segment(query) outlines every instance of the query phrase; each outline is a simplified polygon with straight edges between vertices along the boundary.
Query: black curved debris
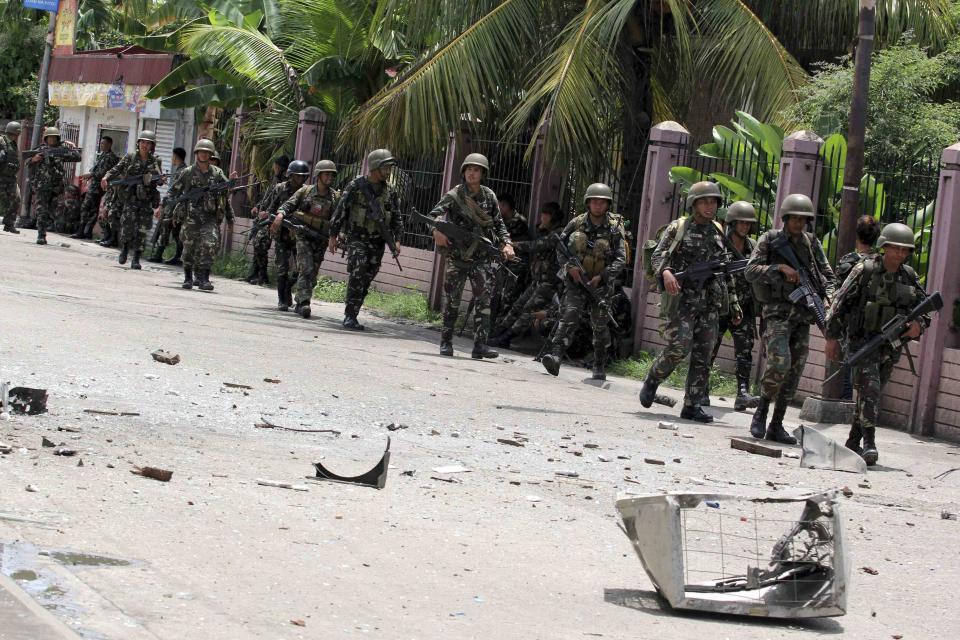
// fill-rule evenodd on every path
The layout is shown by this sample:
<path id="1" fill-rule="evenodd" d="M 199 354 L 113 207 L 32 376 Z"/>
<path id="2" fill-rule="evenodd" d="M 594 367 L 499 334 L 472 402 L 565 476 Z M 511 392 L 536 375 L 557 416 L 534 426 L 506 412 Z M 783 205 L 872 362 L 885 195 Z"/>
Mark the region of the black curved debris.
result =
<path id="1" fill-rule="evenodd" d="M 324 466 L 322 462 L 315 462 L 316 474 L 314 480 L 324 480 L 354 484 L 381 489 L 385 486 L 386 482 L 390 456 L 390 438 L 388 437 L 386 448 L 380 461 L 369 471 L 357 476 L 349 477 L 339 475 L 330 471 Z"/>

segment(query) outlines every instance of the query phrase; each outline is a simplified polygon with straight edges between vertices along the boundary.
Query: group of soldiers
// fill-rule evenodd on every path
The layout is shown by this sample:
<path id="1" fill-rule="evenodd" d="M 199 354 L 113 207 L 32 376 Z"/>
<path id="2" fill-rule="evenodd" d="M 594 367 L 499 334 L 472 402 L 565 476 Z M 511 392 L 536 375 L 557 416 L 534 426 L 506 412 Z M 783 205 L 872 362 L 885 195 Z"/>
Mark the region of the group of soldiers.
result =
<path id="1" fill-rule="evenodd" d="M 892 318 L 905 315 L 928 297 L 908 261 L 915 244 L 912 230 L 901 223 L 887 224 L 881 231 L 869 215 L 858 221 L 858 250 L 841 258 L 835 275 L 816 236 L 808 228 L 815 218 L 815 206 L 805 194 L 788 195 L 778 207 L 783 226 L 752 239 L 758 216 L 752 204 L 741 200 L 727 207 L 723 224 L 717 219 L 724 197 L 716 183 L 693 184 L 685 201 L 690 213 L 666 226 L 651 251 L 648 274 L 656 278 L 661 296 L 661 333 L 667 344 L 653 362 L 639 395 L 642 406 L 651 407 L 659 385 L 690 356 L 681 418 L 710 424 L 709 375 L 725 331 L 733 336 L 737 383 L 736 410 L 755 409 L 749 433 L 754 437 L 795 445 L 783 422 L 787 406 L 793 399 L 807 359 L 811 324 L 818 324 L 825 335 L 827 357 L 838 362 L 879 334 Z M 613 324 L 612 299 L 622 281 L 629 249 L 622 218 L 610 210 L 614 197 L 608 185 L 595 182 L 584 193 L 584 211 L 563 226 L 558 204 L 547 203 L 532 235 L 509 197 L 499 198 L 484 182 L 491 168 L 485 155 L 472 152 L 461 164 L 461 183 L 443 195 L 427 216 L 418 216 L 429 228 L 445 263 L 440 355 L 454 356 L 453 338 L 467 281 L 472 288 L 473 358 L 497 358 L 494 346 L 502 346 L 542 324 L 551 328 L 540 357 L 543 367 L 554 377 L 579 330 L 588 324 L 592 338 L 594 379 L 604 380 Z M 387 149 L 378 149 L 367 155 L 367 172 L 335 190 L 338 167 L 333 161 L 276 160 L 273 180 L 253 212 L 257 220 L 253 230 L 254 261 L 247 281 L 268 284 L 267 254 L 273 244 L 279 309 L 310 318 L 311 301 L 325 253 L 345 252 L 348 274 L 342 327 L 360 332 L 359 312 L 387 251 L 399 262 L 404 225 L 399 194 L 390 178 L 397 161 Z M 229 179 L 219 167 L 213 142 L 201 138 L 194 147 L 194 164 L 184 165 L 184 153 L 175 154 L 173 174 L 162 174 L 153 132 L 143 131 L 138 138 L 136 151 L 118 159 L 105 137 L 88 180 L 76 237 L 89 237 L 97 220 L 110 229 L 103 244 L 119 241 L 119 262 L 138 270 L 153 216 L 158 218 L 151 261 L 160 261 L 171 235 L 179 242 L 172 264 L 182 259 L 185 289 L 213 290 L 209 277 L 224 218 L 232 225 L 233 213 L 228 196 L 236 175 Z M 881 394 L 903 349 L 891 342 L 845 376 L 857 393 L 856 416 L 845 445 L 871 465 L 879 460 L 875 435 Z M 63 190 L 63 162 L 80 160 L 75 147 L 56 155 L 42 152 L 60 146 L 59 131 L 47 128 L 31 182 L 37 209 L 37 243 L 44 244 L 54 201 Z M 19 206 L 16 182 L 18 124 L 9 124 L 0 151 L 0 204 L 5 230 L 14 231 L 10 214 Z M 754 341 L 761 336 L 767 358 L 757 398 L 749 393 Z M 930 320 L 925 314 L 904 326 L 902 340 L 917 339 Z M 172 186 L 162 201 L 157 187 L 172 176 Z M 502 277 L 512 269 L 522 272 L 523 279 Z"/>
<path id="2" fill-rule="evenodd" d="M 797 444 L 783 424 L 786 409 L 796 392 L 809 351 L 810 326 L 817 323 L 825 334 L 827 358 L 839 362 L 871 341 L 896 317 L 905 318 L 928 297 L 915 272 L 907 263 L 914 248 L 914 232 L 904 224 L 890 223 L 875 235 L 876 222 L 867 215 L 858 222 L 859 249 L 838 261 L 843 279 L 839 284 L 818 240 L 808 227 L 815 219 L 815 206 L 805 194 L 789 194 L 778 207 L 783 227 L 765 232 L 755 243 L 748 237 L 757 218 L 753 204 L 739 201 L 727 208 L 726 229 L 715 219 L 724 199 L 716 183 L 702 182 L 691 186 L 686 204 L 691 213 L 666 227 L 652 255 L 652 266 L 661 290 L 661 332 L 667 343 L 649 371 L 639 396 L 642 406 L 651 407 L 657 388 L 689 354 L 690 363 L 681 418 L 710 423 L 714 418 L 702 409 L 708 400 L 708 377 L 722 329 L 729 328 L 734 338 L 738 387 L 737 410 L 755 406 L 750 435 L 786 444 Z M 884 342 L 851 372 L 857 395 L 855 417 L 845 444 L 873 466 L 879 458 L 876 436 L 881 395 L 907 340 L 918 338 L 931 319 L 925 313 L 905 323 L 897 340 Z M 766 356 L 758 400 L 749 395 L 748 385 L 758 318 Z M 695 287 L 687 275 L 704 265 L 713 265 L 712 273 Z M 736 259 L 748 258 L 742 270 L 728 268 Z"/>

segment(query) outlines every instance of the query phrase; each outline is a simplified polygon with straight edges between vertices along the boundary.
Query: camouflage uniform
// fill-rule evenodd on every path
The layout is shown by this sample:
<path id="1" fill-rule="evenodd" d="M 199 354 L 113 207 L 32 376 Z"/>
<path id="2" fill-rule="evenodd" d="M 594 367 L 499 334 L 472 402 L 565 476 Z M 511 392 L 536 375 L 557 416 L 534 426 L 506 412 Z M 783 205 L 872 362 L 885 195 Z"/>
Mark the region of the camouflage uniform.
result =
<path id="1" fill-rule="evenodd" d="M 515 280 L 502 269 L 495 273 L 495 282 L 492 290 L 494 294 L 491 302 L 491 323 L 495 326 L 500 322 L 500 318 L 511 309 L 513 305 L 519 297 L 526 289 L 530 279 L 530 265 L 521 262 L 508 266 L 515 276 Z M 508 233 L 512 244 L 532 240 L 527 220 L 515 211 L 513 216 L 509 221 L 503 220 Z"/>
<path id="2" fill-rule="evenodd" d="M 81 158 L 81 153 L 73 149 L 73 152 L 62 157 L 43 156 L 42 160 L 38 163 L 31 165 L 32 169 L 31 184 L 35 209 L 38 240 L 45 239 L 47 229 L 54 223 L 57 207 L 57 200 L 65 189 L 65 181 L 64 162 L 78 162 Z M 44 142 L 39 149 L 51 148 Z"/>
<path id="3" fill-rule="evenodd" d="M 646 379 L 645 388 L 659 386 L 689 354 L 690 358 L 684 401 L 684 410 L 699 415 L 700 400 L 707 394 L 712 352 L 716 341 L 721 317 L 742 314 L 736 292 L 736 285 L 732 277 L 708 279 L 701 290 L 684 283 L 678 296 L 672 296 L 661 289 L 661 336 L 668 342 L 655 360 Z M 698 263 L 714 260 L 729 260 L 730 256 L 719 224 L 713 221 L 700 225 L 692 214 L 668 225 L 652 255 L 653 268 L 660 279 L 668 268 L 676 274 Z M 713 419 L 705 414 L 697 419 L 706 422 Z M 675 240 L 682 232 L 682 237 L 676 245 Z"/>
<path id="4" fill-rule="evenodd" d="M 263 274 L 267 272 L 269 260 L 269 252 L 272 242 L 272 238 L 269 230 L 269 226 L 261 226 L 254 233 L 254 235 L 250 242 L 253 248 L 253 272 Z M 279 177 L 275 177 L 264 193 L 257 207 L 259 212 L 263 212 L 267 210 L 269 204 L 274 197 L 274 193 L 280 183 Z"/>
<path id="5" fill-rule="evenodd" d="M 7 134 L 0 133 L 0 215 L 3 219 L 3 229 L 9 231 L 14 230 L 21 204 L 20 191 L 17 182 L 17 174 L 20 164 L 18 145 L 15 140 L 11 140 Z"/>
<path id="6" fill-rule="evenodd" d="M 855 264 L 834 298 L 827 315 L 826 338 L 844 341 L 847 355 L 853 354 L 880 332 L 883 326 L 897 314 L 906 314 L 927 297 L 912 268 L 902 264 L 895 273 L 887 273 L 881 254 L 863 258 Z M 859 453 L 860 436 L 868 437 L 873 447 L 874 431 L 878 425 L 883 388 L 889 380 L 902 351 L 886 343 L 856 369 L 855 384 L 857 391 L 857 404 L 853 424 L 846 446 Z M 929 326 L 930 318 L 924 315 L 920 320 L 922 326 Z"/>
<path id="7" fill-rule="evenodd" d="M 289 230 L 282 228 L 274 238 L 274 260 L 275 268 L 278 278 L 290 278 L 290 261 L 296 259 L 296 240 Z M 291 198 L 298 189 L 289 180 L 280 183 L 273 189 L 264 207 L 265 211 L 271 216 L 275 214 L 280 206 Z"/>
<path id="8" fill-rule="evenodd" d="M 123 207 L 123 203 L 121 193 L 121 187 L 108 187 L 101 203 L 104 217 L 99 223 L 106 237 L 100 244 L 104 245 L 108 242 L 110 246 L 115 246 L 119 243 L 120 231 L 120 223 Z"/>
<path id="9" fill-rule="evenodd" d="M 348 270 L 348 281 L 345 304 L 345 317 L 356 318 L 369 289 L 381 266 L 386 240 L 381 236 L 376 223 L 366 216 L 371 206 L 362 190 L 368 179 L 361 175 L 349 183 L 344 189 L 334 211 L 330 228 L 330 236 L 338 236 L 343 229 L 346 235 Z M 397 241 L 402 236 L 403 228 L 398 194 L 389 183 L 370 184 L 385 216 L 384 221 Z"/>
<path id="10" fill-rule="evenodd" d="M 298 308 L 312 299 L 312 295 L 317 283 L 317 276 L 322 263 L 327 246 L 332 212 L 340 196 L 339 192 L 330 189 L 324 194 L 320 194 L 315 184 L 303 186 L 279 207 L 277 211 L 298 224 L 306 226 L 322 234 L 322 239 L 318 240 L 308 237 L 302 233 L 295 233 L 297 271 L 299 275 L 293 290 L 294 298 Z"/>
<path id="11" fill-rule="evenodd" d="M 181 229 L 174 224 L 174 211 L 175 207 L 170 203 L 171 197 L 169 192 L 161 201 L 161 212 L 160 217 L 157 223 L 158 227 L 155 233 L 156 241 L 154 245 L 159 248 L 166 247 L 173 238 L 176 242 L 179 238 Z M 187 164 L 183 163 L 174 169 L 171 178 L 171 185 L 175 183 L 177 180 L 187 168 Z"/>
<path id="12" fill-rule="evenodd" d="M 99 215 L 100 204 L 104 194 L 100 184 L 103 177 L 119 162 L 120 158 L 111 150 L 98 155 L 90 172 L 91 176 L 88 183 L 87 190 L 82 202 L 81 211 L 81 225 L 79 230 L 87 237 L 91 237 Z"/>
<path id="13" fill-rule="evenodd" d="M 868 253 L 861 253 L 857 251 L 853 251 L 841 257 L 837 264 L 835 269 L 836 279 L 836 289 L 839 290 L 855 266 L 865 257 L 872 255 L 872 251 Z M 844 371 L 842 373 L 843 381 L 843 385 L 840 396 L 841 399 L 849 401 L 853 399 L 853 373 L 848 367 L 843 367 Z"/>
<path id="14" fill-rule="evenodd" d="M 54 222 L 54 231 L 57 233 L 65 233 L 70 234 L 75 232 L 80 224 L 81 208 L 81 203 L 79 190 L 74 184 L 67 187 L 60 201 L 57 211 L 57 215 Z"/>
<path id="15" fill-rule="evenodd" d="M 228 201 L 228 193 L 222 192 L 202 196 L 197 201 L 185 200 L 175 204 L 173 212 L 173 222 L 180 227 L 180 239 L 184 246 L 182 259 L 185 275 L 196 272 L 198 287 L 208 280 L 210 271 L 220 243 L 220 225 L 225 217 L 229 221 L 233 221 L 233 213 Z M 210 164 L 204 173 L 198 165 L 193 164 L 178 174 L 169 192 L 169 198 L 175 198 L 191 190 L 227 182 L 227 178 L 219 167 Z M 187 280 L 185 276 L 184 287 L 186 288 Z"/>
<path id="16" fill-rule="evenodd" d="M 136 255 L 144 250 L 146 236 L 152 226 L 153 211 L 160 203 L 160 195 L 156 184 L 147 185 L 139 184 L 118 187 L 118 193 L 115 199 L 115 206 L 121 207 L 120 228 L 120 244 Z M 136 151 L 125 156 L 112 168 L 106 173 L 105 178 L 109 181 L 133 176 L 160 175 L 162 172 L 160 159 L 151 152 L 144 161 Z"/>
<path id="17" fill-rule="evenodd" d="M 772 440 L 771 431 L 783 431 L 782 420 L 788 405 L 793 399 L 807 359 L 809 344 L 810 325 L 815 322 L 814 314 L 801 302 L 794 305 L 787 297 L 798 285 L 787 281 L 778 266 L 787 263 L 778 253 L 770 248 L 770 244 L 786 232 L 781 229 L 768 231 L 761 236 L 750 258 L 745 274 L 747 281 L 751 283 L 755 299 L 762 305 L 763 337 L 766 353 L 766 366 L 762 377 L 760 407 L 754 417 L 766 419 L 765 412 L 767 404 L 776 401 L 774 412 L 766 436 Z M 801 236 L 789 239 L 800 262 L 808 270 L 821 298 L 826 301 L 834 292 L 834 274 L 817 239 L 812 233 L 804 231 Z M 753 436 L 759 437 L 759 426 Z"/>
<path id="18" fill-rule="evenodd" d="M 561 280 L 558 274 L 560 267 L 557 257 L 554 235 L 558 227 L 538 227 L 538 238 L 534 240 L 522 240 L 515 243 L 514 248 L 518 255 L 525 256 L 530 266 L 531 281 L 513 304 L 508 313 L 500 322 L 497 333 L 504 333 L 508 334 L 499 342 L 504 346 L 509 346 L 509 340 L 527 332 L 533 323 L 533 312 L 550 307 L 561 286 Z"/>
<path id="19" fill-rule="evenodd" d="M 477 253 L 476 247 L 472 244 L 466 247 L 455 245 L 440 249 L 445 258 L 443 320 L 440 343 L 451 343 L 454 329 L 460 310 L 463 290 L 467 280 L 471 283 L 474 313 L 474 343 L 480 345 L 485 345 L 490 329 L 490 311 L 494 273 L 494 266 L 488 257 Z M 488 187 L 481 185 L 477 193 L 471 193 L 464 183 L 445 194 L 429 214 L 432 218 L 442 218 L 477 235 L 491 240 L 495 246 L 502 247 L 509 243 L 509 234 L 500 214 L 495 193 Z"/>

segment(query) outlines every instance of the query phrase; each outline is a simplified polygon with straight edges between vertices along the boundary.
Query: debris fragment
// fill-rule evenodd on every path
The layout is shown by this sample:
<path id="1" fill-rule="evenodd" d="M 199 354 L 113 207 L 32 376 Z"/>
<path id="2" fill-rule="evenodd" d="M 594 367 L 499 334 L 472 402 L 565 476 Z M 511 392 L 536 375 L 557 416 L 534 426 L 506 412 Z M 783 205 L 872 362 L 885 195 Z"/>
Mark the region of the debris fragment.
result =
<path id="1" fill-rule="evenodd" d="M 3 442 L 0 442 L 0 454 L 7 454 L 11 453 L 13 449 L 12 446 L 7 444 Z"/>
<path id="2" fill-rule="evenodd" d="M 524 447 L 524 444 L 516 440 L 504 438 L 497 438 L 497 442 L 501 444 L 517 447 Z"/>
<path id="3" fill-rule="evenodd" d="M 16 414 L 37 415 L 47 411 L 47 407 L 48 393 L 46 389 L 42 389 L 23 387 L 14 387 L 8 391 L 8 405 L 11 411 Z"/>
<path id="4" fill-rule="evenodd" d="M 58 447 L 54 449 L 53 454 L 57 456 L 71 457 L 77 454 L 76 450 L 63 447 Z"/>
<path id="5" fill-rule="evenodd" d="M 268 429 L 278 429 L 288 431 L 303 433 L 331 433 L 335 435 L 341 435 L 341 431 L 333 429 L 307 429 L 286 427 L 271 423 L 261 416 L 261 422 L 255 424 L 255 428 Z"/>
<path id="6" fill-rule="evenodd" d="M 731 438 L 731 448 L 754 454 L 777 458 L 781 457 L 782 451 L 780 448 L 767 446 L 737 438 Z"/>
<path id="7" fill-rule="evenodd" d="M 598 460 L 601 462 L 610 462 L 612 458 L 602 455 L 598 455 Z"/>
<path id="8" fill-rule="evenodd" d="M 860 568 L 861 571 L 867 574 L 872 575 L 878 575 L 879 571 L 871 567 L 867 567 L 865 566 Z"/>
<path id="9" fill-rule="evenodd" d="M 395 431 L 408 428 L 408 425 L 400 423 L 391 422 L 386 428 L 390 431 Z"/>
<path id="10" fill-rule="evenodd" d="M 527 495 L 525 499 L 530 502 L 539 502 L 543 500 L 540 496 L 532 495 Z"/>
<path id="11" fill-rule="evenodd" d="M 301 619 L 294 619 L 290 620 L 291 624 L 301 627 L 305 627 L 306 625 L 305 621 Z"/>
<path id="12" fill-rule="evenodd" d="M 315 462 L 316 476 L 307 478 L 316 481 L 330 481 L 361 485 L 381 489 L 385 486 L 388 472 L 390 455 L 390 438 L 388 437 L 386 447 L 381 459 L 370 471 L 354 477 L 341 476 L 330 471 L 320 462 Z"/>
<path id="13" fill-rule="evenodd" d="M 958 514 L 944 510 L 941 510 L 941 519 L 946 520 L 958 520 Z"/>
<path id="14" fill-rule="evenodd" d="M 151 353 L 153 359 L 158 362 L 170 365 L 176 365 L 180 362 L 180 358 L 179 354 L 172 354 L 164 350 L 159 349 Z"/>
<path id="15" fill-rule="evenodd" d="M 309 491 L 309 487 L 305 485 L 295 484 L 287 482 L 269 480 L 265 479 L 257 479 L 256 482 L 258 485 L 272 487 L 288 489 L 299 491 Z"/>
<path id="16" fill-rule="evenodd" d="M 407 476 L 412 477 L 415 475 L 415 470 L 409 470 L 405 471 L 404 471 L 399 475 L 403 476 Z"/>
<path id="17" fill-rule="evenodd" d="M 79 467 L 83 467 L 84 465 L 82 458 L 78 460 L 78 462 L 77 466 Z"/>
<path id="18" fill-rule="evenodd" d="M 25 487 L 25 491 L 30 492 L 37 492 L 38 490 L 34 485 L 30 484 L 29 484 Z"/>
<path id="19" fill-rule="evenodd" d="M 599 445 L 592 443 L 586 443 L 582 446 L 586 449 L 598 449 Z"/>
<path id="20" fill-rule="evenodd" d="M 678 426 L 674 422 L 664 421 L 660 421 L 658 425 L 658 429 L 675 431 L 678 430 Z"/>
<path id="21" fill-rule="evenodd" d="M 648 464 L 655 465 L 665 465 L 665 462 L 661 460 L 652 458 L 644 458 L 644 462 Z"/>
<path id="22" fill-rule="evenodd" d="M 42 437 L 42 441 L 41 443 L 42 447 L 49 448 L 55 447 L 57 446 L 54 442 L 43 436 Z"/>
<path id="23" fill-rule="evenodd" d="M 264 378 L 263 381 L 268 383 L 275 384 L 281 384 L 281 379 Z"/>
<path id="24" fill-rule="evenodd" d="M 164 482 L 168 482 L 172 478 L 173 472 L 169 470 L 151 467 L 135 467 L 131 471 L 131 473 Z"/>
<path id="25" fill-rule="evenodd" d="M 471 472 L 471 470 L 461 465 L 451 465 L 447 466 L 436 467 L 431 470 L 437 473 L 445 474 Z"/>
<path id="26" fill-rule="evenodd" d="M 120 416 L 124 417 L 131 416 L 140 416 L 140 413 L 136 412 L 125 412 L 110 410 L 88 409 L 84 409 L 83 412 L 89 414 L 97 415 L 116 416 Z"/>
<path id="27" fill-rule="evenodd" d="M 802 455 L 800 459 L 801 468 L 834 470 L 865 474 L 867 470 L 867 466 L 864 460 L 856 453 L 839 443 L 814 429 L 800 425 L 793 433 L 802 449 Z"/>
<path id="28" fill-rule="evenodd" d="M 74 433 L 81 433 L 81 430 L 70 427 L 62 426 L 58 426 L 57 429 L 59 431 Z"/>
<path id="29" fill-rule="evenodd" d="M 435 429 L 431 429 L 429 435 L 434 436 L 442 435 L 441 434 L 441 432 Z"/>
<path id="30" fill-rule="evenodd" d="M 844 486 L 841 490 L 841 492 L 844 496 L 848 498 L 853 496 L 855 494 L 854 493 L 848 486 Z"/>
<path id="31" fill-rule="evenodd" d="M 461 482 L 453 478 L 447 478 L 436 476 L 430 476 L 430 479 L 436 480 L 449 483 L 459 483 Z"/>
<path id="32" fill-rule="evenodd" d="M 675 407 L 677 401 L 674 399 L 664 395 L 660 394 L 656 394 L 654 398 L 654 403 L 669 407 Z"/>
<path id="33" fill-rule="evenodd" d="M 228 382 L 223 382 L 222 385 L 226 387 L 231 388 L 249 390 L 253 389 L 253 387 L 245 384 Z"/>
<path id="34" fill-rule="evenodd" d="M 948 475 L 954 472 L 959 471 L 960 471 L 960 468 L 952 468 L 939 474 L 933 477 L 935 478 L 933 479 L 940 480 L 944 478 Z"/>
<path id="35" fill-rule="evenodd" d="M 568 470 L 555 471 L 555 475 L 563 477 L 578 478 L 580 473 L 574 471 Z"/>

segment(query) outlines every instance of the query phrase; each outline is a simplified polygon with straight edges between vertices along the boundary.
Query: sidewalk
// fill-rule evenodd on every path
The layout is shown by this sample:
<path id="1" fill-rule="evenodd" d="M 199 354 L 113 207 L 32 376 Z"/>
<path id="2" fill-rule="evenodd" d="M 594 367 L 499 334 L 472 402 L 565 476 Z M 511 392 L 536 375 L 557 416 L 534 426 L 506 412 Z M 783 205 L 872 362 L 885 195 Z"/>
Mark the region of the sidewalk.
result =
<path id="1" fill-rule="evenodd" d="M 12 580 L 0 573 L 0 640 L 76 640 L 80 637 L 62 623 L 51 613 L 38 604 Z"/>

